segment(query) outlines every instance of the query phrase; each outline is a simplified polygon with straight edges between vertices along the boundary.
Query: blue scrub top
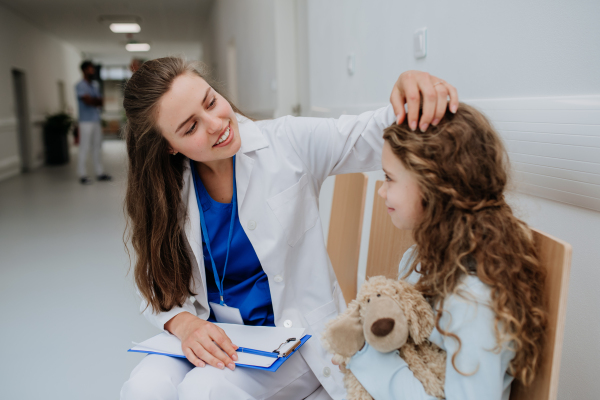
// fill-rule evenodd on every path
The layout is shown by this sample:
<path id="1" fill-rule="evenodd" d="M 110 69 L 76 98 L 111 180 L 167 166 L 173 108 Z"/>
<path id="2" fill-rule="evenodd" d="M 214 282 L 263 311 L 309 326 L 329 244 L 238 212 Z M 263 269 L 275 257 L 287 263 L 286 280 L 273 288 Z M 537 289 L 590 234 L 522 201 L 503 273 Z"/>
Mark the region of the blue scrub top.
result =
<path id="1" fill-rule="evenodd" d="M 238 213 L 236 213 L 226 275 L 223 283 L 225 304 L 230 307 L 235 307 L 239 309 L 245 325 L 274 326 L 274 315 L 268 279 L 253 248 L 240 223 Z M 226 257 L 232 209 L 232 204 L 219 203 L 211 198 L 195 170 L 196 166 L 194 162 L 190 160 L 191 166 L 194 172 L 194 183 L 198 189 L 201 206 L 203 211 L 212 251 L 219 278 L 223 279 L 223 269 Z M 220 296 L 217 288 L 210 258 L 205 242 L 203 237 L 202 241 L 208 296 L 208 301 L 219 304 Z M 215 316 L 211 308 L 209 321 L 216 322 Z"/>

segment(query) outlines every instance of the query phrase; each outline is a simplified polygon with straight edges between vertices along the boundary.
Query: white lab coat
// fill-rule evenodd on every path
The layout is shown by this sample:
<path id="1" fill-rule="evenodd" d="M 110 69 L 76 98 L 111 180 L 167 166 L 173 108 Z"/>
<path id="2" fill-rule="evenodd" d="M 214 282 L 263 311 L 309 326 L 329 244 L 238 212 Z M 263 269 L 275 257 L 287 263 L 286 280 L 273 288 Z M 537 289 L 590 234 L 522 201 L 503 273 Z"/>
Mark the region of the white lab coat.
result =
<path id="1" fill-rule="evenodd" d="M 273 120 L 255 122 L 238 115 L 241 146 L 236 158 L 236 177 L 239 219 L 268 277 L 276 326 L 303 327 L 314 337 L 298 350 L 330 396 L 335 399 L 342 399 L 345 393 L 341 374 L 321 345 L 320 339 L 325 323 L 343 311 L 346 306 L 327 253 L 318 210 L 318 199 L 323 181 L 330 175 L 381 169 L 382 131 L 395 121 L 393 109 L 389 106 L 381 109 L 356 116 L 343 116 L 337 119 L 283 117 Z M 203 319 L 209 318 L 205 268 L 203 259 L 199 213 L 189 164 L 185 165 L 182 199 L 187 206 L 187 216 L 184 227 L 190 249 L 194 275 L 195 303 L 188 299 L 184 304 L 169 311 L 156 314 L 143 302 L 141 307 L 147 319 L 159 328 L 164 330 L 164 324 L 180 312 L 187 311 Z"/>

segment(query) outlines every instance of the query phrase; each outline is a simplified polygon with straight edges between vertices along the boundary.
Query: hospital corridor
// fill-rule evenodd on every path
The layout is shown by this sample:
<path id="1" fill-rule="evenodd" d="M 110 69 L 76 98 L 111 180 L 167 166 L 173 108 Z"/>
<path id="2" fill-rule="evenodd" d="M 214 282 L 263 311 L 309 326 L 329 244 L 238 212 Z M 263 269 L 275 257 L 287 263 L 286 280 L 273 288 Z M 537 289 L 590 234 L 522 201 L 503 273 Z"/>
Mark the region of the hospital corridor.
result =
<path id="1" fill-rule="evenodd" d="M 0 400 L 167 400 L 356 399 L 359 392 L 378 399 L 594 400 L 600 398 L 600 107 L 600 1 L 506 1 L 502 2 L 411 0 L 0 0 Z M 426 372 L 415 369 L 410 350 L 424 363 Z M 441 358 L 424 360 L 427 345 Z"/>
<path id="2" fill-rule="evenodd" d="M 138 314 L 139 305 L 129 273 L 129 259 L 124 251 L 122 238 L 124 223 L 122 206 L 125 175 L 125 147 L 121 141 L 114 140 L 104 144 L 105 165 L 115 172 L 115 181 L 82 187 L 77 180 L 75 166 L 43 167 L 35 172 L 2 182 L 0 186 L 1 209 L 0 220 L 2 267 L 0 274 L 0 296 L 6 312 L 3 324 L 7 328 L 2 336 L 3 381 L 2 398 L 111 398 L 141 356 L 124 352 L 134 339 L 153 335 L 153 330 Z M 127 324 L 132 330 L 131 338 L 119 338 L 112 323 L 104 323 L 109 319 L 118 326 Z M 39 377 L 33 385 L 28 378 L 32 372 Z"/>

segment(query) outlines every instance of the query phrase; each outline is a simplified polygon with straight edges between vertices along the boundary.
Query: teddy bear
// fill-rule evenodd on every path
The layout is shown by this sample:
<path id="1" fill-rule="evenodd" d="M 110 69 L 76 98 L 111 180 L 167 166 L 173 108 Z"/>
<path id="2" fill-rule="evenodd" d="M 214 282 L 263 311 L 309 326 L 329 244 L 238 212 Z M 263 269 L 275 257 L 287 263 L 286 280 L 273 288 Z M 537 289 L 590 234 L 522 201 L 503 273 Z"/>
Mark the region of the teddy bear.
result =
<path id="1" fill-rule="evenodd" d="M 347 392 L 347 400 L 372 400 L 372 398 L 352 373 L 345 366 L 353 355 L 363 347 L 366 342 L 376 350 L 385 353 L 397 350 L 417 379 L 422 383 L 425 390 L 429 395 L 439 398 L 444 398 L 444 387 L 446 360 L 446 352 L 427 339 L 435 326 L 432 308 L 422 295 L 410 284 L 401 280 L 388 279 L 382 276 L 376 276 L 369 279 L 362 285 L 356 299 L 351 301 L 346 311 L 328 323 L 322 338 L 325 348 L 333 355 L 333 361 L 340 365 L 344 375 L 344 382 Z"/>

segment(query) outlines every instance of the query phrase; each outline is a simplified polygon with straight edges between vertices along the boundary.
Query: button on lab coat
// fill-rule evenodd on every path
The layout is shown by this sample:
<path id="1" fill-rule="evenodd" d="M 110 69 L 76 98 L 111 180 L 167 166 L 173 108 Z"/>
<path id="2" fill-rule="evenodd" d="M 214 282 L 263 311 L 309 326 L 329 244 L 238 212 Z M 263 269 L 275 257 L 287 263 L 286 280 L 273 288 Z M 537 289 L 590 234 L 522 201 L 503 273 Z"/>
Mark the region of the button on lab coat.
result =
<path id="1" fill-rule="evenodd" d="M 392 109 L 389 106 L 356 116 L 343 116 L 338 119 L 284 117 L 272 120 L 254 122 L 238 114 L 241 147 L 236 156 L 236 176 L 239 219 L 268 277 L 276 327 L 304 327 L 307 334 L 314 336 L 298 351 L 332 398 L 341 399 L 345 394 L 341 375 L 320 343 L 325 323 L 346 309 L 345 303 L 326 250 L 318 209 L 318 199 L 323 181 L 330 175 L 376 170 L 381 168 L 382 131 L 396 120 Z M 182 199 L 188 211 L 184 226 L 193 267 L 195 302 L 191 299 L 167 312 L 154 313 L 143 301 L 141 306 L 147 319 L 159 328 L 164 330 L 164 324 L 180 312 L 187 311 L 203 319 L 208 319 L 210 311 L 208 305 L 199 213 L 189 163 L 183 163 L 186 167 L 183 178 Z"/>

